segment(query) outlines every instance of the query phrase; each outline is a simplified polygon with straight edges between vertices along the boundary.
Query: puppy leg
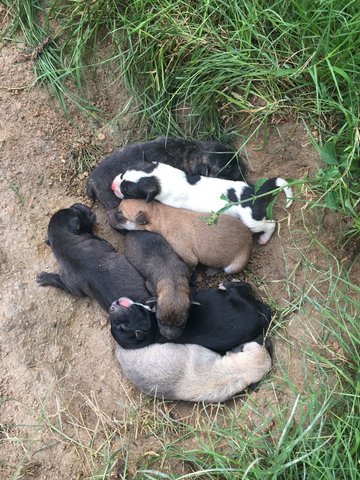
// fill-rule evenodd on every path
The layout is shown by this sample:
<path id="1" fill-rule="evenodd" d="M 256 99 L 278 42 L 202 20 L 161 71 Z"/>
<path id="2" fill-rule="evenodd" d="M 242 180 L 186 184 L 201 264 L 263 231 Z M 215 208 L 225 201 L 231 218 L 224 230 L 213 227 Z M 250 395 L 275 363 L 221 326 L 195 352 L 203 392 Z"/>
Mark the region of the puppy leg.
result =
<path id="1" fill-rule="evenodd" d="M 224 271 L 228 274 L 234 274 L 239 272 L 245 267 L 248 262 L 250 257 L 250 252 L 245 252 L 247 253 L 242 253 L 236 257 L 232 263 L 224 268 Z"/>
<path id="2" fill-rule="evenodd" d="M 44 286 L 50 286 L 61 289 L 68 293 L 72 293 L 66 285 L 64 284 L 60 278 L 59 274 L 44 272 L 42 272 L 37 275 L 36 280 L 39 285 Z"/>
<path id="3" fill-rule="evenodd" d="M 260 237 L 258 241 L 259 244 L 262 245 L 266 244 L 268 242 L 272 235 L 275 229 L 276 223 L 275 225 L 275 221 L 271 220 L 267 220 L 265 226 L 262 231 L 264 232 Z"/>

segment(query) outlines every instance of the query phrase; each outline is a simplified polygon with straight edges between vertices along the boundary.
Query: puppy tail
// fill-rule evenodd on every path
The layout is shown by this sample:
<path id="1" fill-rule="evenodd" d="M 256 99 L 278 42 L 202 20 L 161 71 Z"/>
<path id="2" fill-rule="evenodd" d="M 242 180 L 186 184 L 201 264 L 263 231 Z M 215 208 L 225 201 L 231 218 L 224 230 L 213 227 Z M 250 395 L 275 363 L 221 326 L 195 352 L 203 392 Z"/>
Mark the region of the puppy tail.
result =
<path id="1" fill-rule="evenodd" d="M 290 207 L 293 201 L 293 191 L 286 180 L 280 177 L 274 177 L 265 181 L 259 188 L 255 194 L 260 195 L 265 194 L 277 188 L 281 188 L 284 192 L 287 200 L 286 203 L 286 208 Z"/>

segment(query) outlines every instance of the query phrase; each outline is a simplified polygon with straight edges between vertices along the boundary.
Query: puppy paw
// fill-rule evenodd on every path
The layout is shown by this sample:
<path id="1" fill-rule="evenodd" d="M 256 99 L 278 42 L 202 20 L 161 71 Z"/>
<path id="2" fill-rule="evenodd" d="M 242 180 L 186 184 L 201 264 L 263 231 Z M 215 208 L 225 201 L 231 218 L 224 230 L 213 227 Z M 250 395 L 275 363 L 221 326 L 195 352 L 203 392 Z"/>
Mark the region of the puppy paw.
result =
<path id="1" fill-rule="evenodd" d="M 37 274 L 36 279 L 37 283 L 42 286 L 46 286 L 50 284 L 51 284 L 53 278 L 53 274 L 46 272 L 39 272 L 41 273 Z"/>

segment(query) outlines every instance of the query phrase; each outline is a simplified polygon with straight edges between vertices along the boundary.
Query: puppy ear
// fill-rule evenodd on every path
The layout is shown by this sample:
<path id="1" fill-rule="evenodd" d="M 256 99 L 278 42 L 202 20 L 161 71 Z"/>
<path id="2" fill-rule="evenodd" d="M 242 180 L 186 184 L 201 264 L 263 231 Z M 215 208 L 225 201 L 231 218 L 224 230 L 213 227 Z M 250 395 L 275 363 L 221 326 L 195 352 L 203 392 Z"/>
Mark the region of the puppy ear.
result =
<path id="1" fill-rule="evenodd" d="M 149 202 L 154 200 L 157 194 L 158 193 L 156 188 L 151 189 L 148 193 L 147 192 L 146 203 L 150 203 Z"/>
<path id="2" fill-rule="evenodd" d="M 139 225 L 144 225 L 148 223 L 147 217 L 145 213 L 143 211 L 139 211 L 136 216 L 135 219 L 135 223 Z"/>
<path id="3" fill-rule="evenodd" d="M 147 332 L 145 331 L 139 330 L 135 330 L 135 335 L 137 340 L 140 341 L 144 340 L 146 338 L 147 334 Z"/>

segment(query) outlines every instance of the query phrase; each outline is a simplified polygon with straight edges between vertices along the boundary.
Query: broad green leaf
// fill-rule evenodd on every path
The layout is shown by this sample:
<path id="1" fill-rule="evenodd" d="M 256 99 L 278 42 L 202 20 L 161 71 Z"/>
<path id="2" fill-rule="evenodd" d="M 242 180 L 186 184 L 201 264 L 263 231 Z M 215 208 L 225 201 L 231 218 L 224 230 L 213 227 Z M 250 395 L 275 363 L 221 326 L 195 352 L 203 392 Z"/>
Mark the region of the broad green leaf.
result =
<path id="1" fill-rule="evenodd" d="M 336 149 L 334 143 L 330 142 L 326 142 L 320 149 L 320 155 L 322 159 L 326 164 L 333 165 L 337 165 L 338 163 L 336 152 Z"/>

